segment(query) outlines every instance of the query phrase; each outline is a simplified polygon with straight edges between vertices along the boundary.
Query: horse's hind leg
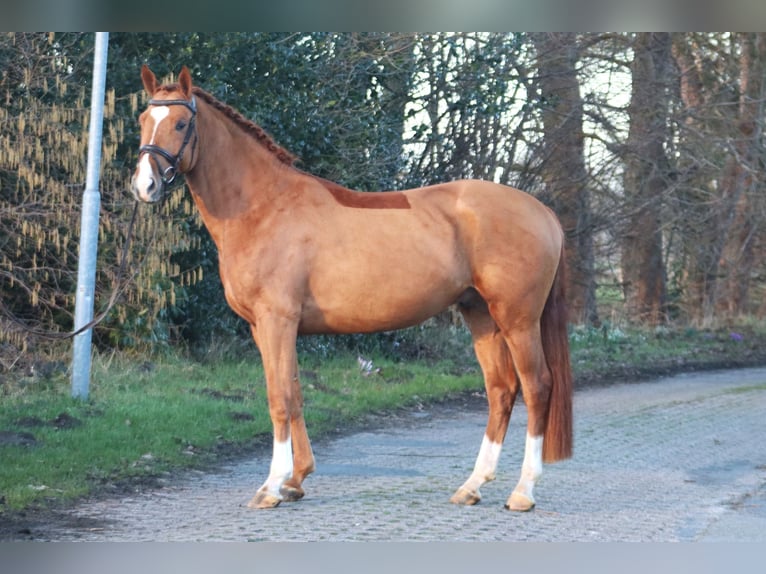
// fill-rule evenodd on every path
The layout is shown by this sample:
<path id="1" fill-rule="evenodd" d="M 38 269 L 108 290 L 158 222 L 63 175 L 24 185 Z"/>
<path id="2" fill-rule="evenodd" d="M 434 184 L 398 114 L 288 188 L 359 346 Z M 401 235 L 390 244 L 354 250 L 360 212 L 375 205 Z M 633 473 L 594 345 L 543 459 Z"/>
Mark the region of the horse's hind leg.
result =
<path id="1" fill-rule="evenodd" d="M 505 504 L 507 509 L 519 511 L 527 511 L 533 508 L 535 504 L 533 490 L 542 473 L 542 448 L 551 388 L 551 375 L 547 366 L 543 350 L 539 324 L 534 324 L 524 328 L 517 328 L 506 336 L 521 383 L 522 390 L 528 413 L 527 431 L 524 457 L 519 482 Z"/>
<path id="2" fill-rule="evenodd" d="M 481 497 L 479 489 L 484 483 L 494 479 L 497 463 L 508 426 L 513 405 L 518 389 L 518 385 L 511 356 L 505 340 L 489 313 L 485 303 L 476 293 L 475 297 L 465 302 L 459 307 L 472 333 L 476 355 L 483 372 L 489 407 L 488 422 L 473 472 L 465 483 L 455 493 L 450 500 L 454 504 L 472 505 L 478 503 Z"/>

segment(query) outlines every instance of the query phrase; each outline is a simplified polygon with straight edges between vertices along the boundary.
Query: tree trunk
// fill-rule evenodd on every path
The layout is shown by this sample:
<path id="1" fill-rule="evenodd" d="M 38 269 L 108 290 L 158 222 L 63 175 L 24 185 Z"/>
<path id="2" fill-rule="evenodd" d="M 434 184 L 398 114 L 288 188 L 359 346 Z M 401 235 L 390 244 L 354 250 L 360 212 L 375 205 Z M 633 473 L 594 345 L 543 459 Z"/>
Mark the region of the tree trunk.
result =
<path id="1" fill-rule="evenodd" d="M 729 198 L 729 209 L 725 222 L 725 241 L 720 262 L 721 285 L 717 302 L 718 311 L 730 318 L 735 318 L 748 312 L 751 275 L 755 263 L 754 244 L 756 233 L 756 223 L 754 219 L 754 192 L 759 183 L 758 144 L 763 134 L 759 119 L 763 117 L 764 77 L 764 59 L 766 55 L 766 33 L 745 33 L 741 35 L 739 114 L 737 125 L 738 136 L 734 144 L 725 180 L 724 195 Z"/>
<path id="2" fill-rule="evenodd" d="M 531 35 L 536 49 L 544 133 L 544 159 L 542 167 L 542 176 L 552 207 L 558 214 L 567 236 L 568 294 L 571 321 L 577 323 L 598 323 L 595 293 L 594 260 L 590 202 L 584 156 L 583 108 L 576 68 L 578 53 L 576 35 L 572 33 L 536 33 Z"/>
<path id="3" fill-rule="evenodd" d="M 705 114 L 709 107 L 708 97 L 711 92 L 702 81 L 706 73 L 705 64 L 696 46 L 689 45 L 686 34 L 675 34 L 673 38 L 672 53 L 680 73 L 680 96 L 684 106 L 680 149 L 678 203 L 679 226 L 683 243 L 683 275 L 682 280 L 683 298 L 682 305 L 688 317 L 692 322 L 708 327 L 713 322 L 716 281 L 720 251 L 719 244 L 719 215 L 711 206 L 720 195 L 715 180 L 721 174 L 716 172 L 714 161 L 703 158 L 711 135 Z"/>
<path id="4" fill-rule="evenodd" d="M 677 35 L 673 44 L 673 54 L 681 70 L 681 95 L 686 111 L 684 140 L 686 144 L 684 166 L 685 179 L 680 193 L 686 261 L 686 306 L 692 320 L 705 326 L 712 325 L 718 314 L 733 316 L 746 312 L 756 255 L 755 242 L 758 238 L 757 213 L 762 210 L 762 193 L 756 192 L 761 183 L 760 174 L 763 157 L 759 147 L 764 97 L 763 59 L 766 55 L 766 40 L 762 34 L 741 34 L 732 36 L 732 52 L 740 55 L 733 68 L 740 74 L 738 80 L 731 80 L 724 90 L 711 81 L 706 62 L 695 47 L 689 45 L 684 35 Z M 725 95 L 727 91 L 735 96 L 717 96 L 716 91 Z M 716 162 L 716 150 L 724 151 Z"/>
<path id="5" fill-rule="evenodd" d="M 667 77 L 670 68 L 671 42 L 669 33 L 641 33 L 636 36 L 632 69 L 632 95 L 629 111 L 630 128 L 624 154 L 625 167 L 624 184 L 626 223 L 620 238 L 622 271 L 627 313 L 632 320 L 653 325 L 666 321 L 666 285 L 663 249 L 661 210 L 668 183 L 669 164 L 664 147 L 669 138 L 667 123 L 668 103 Z"/>

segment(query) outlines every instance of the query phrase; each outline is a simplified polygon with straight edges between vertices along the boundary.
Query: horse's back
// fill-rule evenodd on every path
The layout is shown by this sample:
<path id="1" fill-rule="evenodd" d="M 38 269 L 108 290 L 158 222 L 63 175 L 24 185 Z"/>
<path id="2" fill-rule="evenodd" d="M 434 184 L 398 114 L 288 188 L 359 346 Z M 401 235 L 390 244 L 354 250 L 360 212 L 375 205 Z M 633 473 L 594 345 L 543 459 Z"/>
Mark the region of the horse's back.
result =
<path id="1" fill-rule="evenodd" d="M 492 251 L 506 251 L 500 247 L 503 241 L 512 250 L 522 249 L 531 254 L 552 253 L 557 259 L 563 236 L 558 220 L 552 211 L 533 196 L 516 188 L 484 180 L 467 179 L 454 182 L 411 190 L 405 193 L 414 206 L 422 205 L 419 199 L 423 199 L 423 203 L 432 203 L 447 211 L 458 227 L 465 241 L 471 243 L 473 248 L 485 246 Z"/>

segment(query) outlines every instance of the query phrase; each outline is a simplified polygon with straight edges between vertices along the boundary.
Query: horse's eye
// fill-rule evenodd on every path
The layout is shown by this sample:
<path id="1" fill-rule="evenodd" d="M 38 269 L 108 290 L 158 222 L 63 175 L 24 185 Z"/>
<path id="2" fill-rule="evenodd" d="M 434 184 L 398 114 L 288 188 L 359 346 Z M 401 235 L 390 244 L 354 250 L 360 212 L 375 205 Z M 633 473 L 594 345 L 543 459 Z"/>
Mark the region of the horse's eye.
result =
<path id="1" fill-rule="evenodd" d="M 177 131 L 181 131 L 187 126 L 186 121 L 182 120 L 179 120 L 176 125 L 175 128 Z"/>

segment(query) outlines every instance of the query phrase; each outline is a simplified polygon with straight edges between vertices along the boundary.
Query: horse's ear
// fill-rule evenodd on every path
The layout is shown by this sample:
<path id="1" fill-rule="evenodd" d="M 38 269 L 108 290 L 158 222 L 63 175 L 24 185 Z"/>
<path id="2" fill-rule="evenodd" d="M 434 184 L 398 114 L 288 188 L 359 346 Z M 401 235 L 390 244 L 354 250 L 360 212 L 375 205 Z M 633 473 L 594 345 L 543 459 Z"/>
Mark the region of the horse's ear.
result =
<path id="1" fill-rule="evenodd" d="M 179 84 L 183 94 L 186 99 L 191 98 L 192 86 L 192 82 L 191 75 L 189 69 L 185 66 L 183 66 L 179 76 Z"/>
<path id="2" fill-rule="evenodd" d="M 152 97 L 156 91 L 157 87 L 157 82 L 156 77 L 146 64 L 143 64 L 141 70 L 141 76 L 144 87 L 149 96 Z"/>

